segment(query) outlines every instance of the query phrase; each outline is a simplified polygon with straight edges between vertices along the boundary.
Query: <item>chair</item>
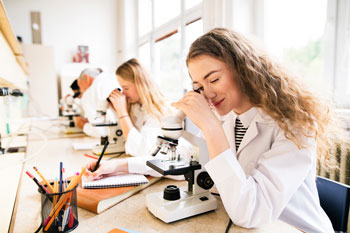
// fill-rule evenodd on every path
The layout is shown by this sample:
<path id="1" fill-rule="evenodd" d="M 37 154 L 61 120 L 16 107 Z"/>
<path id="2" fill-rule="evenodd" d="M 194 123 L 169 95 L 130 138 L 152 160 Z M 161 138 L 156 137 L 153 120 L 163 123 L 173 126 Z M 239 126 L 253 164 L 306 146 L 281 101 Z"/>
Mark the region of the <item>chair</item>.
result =
<path id="1" fill-rule="evenodd" d="M 347 231 L 348 218 L 349 214 L 350 194 L 350 186 L 322 177 L 318 176 L 316 182 L 317 187 L 321 206 L 330 219 L 332 223 L 333 227 L 335 231 L 343 232 Z"/>

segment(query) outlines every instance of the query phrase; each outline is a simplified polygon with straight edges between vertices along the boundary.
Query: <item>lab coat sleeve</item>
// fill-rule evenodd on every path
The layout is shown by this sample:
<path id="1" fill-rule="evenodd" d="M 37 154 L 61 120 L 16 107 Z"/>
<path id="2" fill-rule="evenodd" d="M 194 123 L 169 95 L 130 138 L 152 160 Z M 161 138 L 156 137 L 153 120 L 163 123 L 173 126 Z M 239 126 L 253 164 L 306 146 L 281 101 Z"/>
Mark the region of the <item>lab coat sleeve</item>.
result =
<path id="1" fill-rule="evenodd" d="M 128 134 L 125 145 L 125 149 L 126 153 L 132 156 L 149 156 L 151 152 L 150 151 L 153 147 L 155 144 L 157 140 L 157 136 L 161 135 L 161 131 L 158 120 L 153 118 L 149 118 L 145 123 L 139 131 L 135 127 L 131 128 Z"/>
<path id="2" fill-rule="evenodd" d="M 127 158 L 128 164 L 128 169 L 129 173 L 135 173 L 139 174 L 150 175 L 155 177 L 159 177 L 162 176 L 162 175 L 148 166 L 146 164 L 147 160 L 151 160 L 156 158 L 149 156 L 151 157 L 135 157 Z"/>
<path id="3" fill-rule="evenodd" d="M 291 141 L 286 139 L 281 129 L 270 149 L 261 155 L 258 161 L 251 165 L 254 166 L 250 176 L 246 175 L 236 158 L 235 153 L 230 148 L 223 152 L 207 163 L 205 167 L 216 185 L 221 197 L 226 210 L 233 222 L 237 225 L 249 228 L 257 227 L 275 220 L 278 218 L 295 192 L 302 183 L 310 169 L 315 155 L 315 143 L 313 139 L 308 139 L 310 147 L 300 149 Z"/>
<path id="4" fill-rule="evenodd" d="M 95 127 L 90 123 L 88 122 L 84 124 L 83 131 L 85 134 L 91 137 L 100 138 L 102 136 L 108 135 L 107 134 L 106 129 L 103 127 Z"/>

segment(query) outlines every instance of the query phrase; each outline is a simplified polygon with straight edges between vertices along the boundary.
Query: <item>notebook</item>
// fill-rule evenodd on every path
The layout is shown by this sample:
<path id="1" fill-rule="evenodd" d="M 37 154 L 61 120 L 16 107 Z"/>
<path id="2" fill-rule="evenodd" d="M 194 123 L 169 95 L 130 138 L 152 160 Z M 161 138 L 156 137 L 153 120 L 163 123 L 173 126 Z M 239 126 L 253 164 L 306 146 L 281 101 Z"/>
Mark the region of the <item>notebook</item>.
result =
<path id="1" fill-rule="evenodd" d="M 139 174 L 123 174 L 121 175 L 113 176 L 104 178 L 99 180 L 92 181 L 84 180 L 82 182 L 82 187 L 86 189 L 97 189 L 121 187 L 132 186 L 137 186 L 142 184 L 146 184 L 149 182 L 147 178 L 143 175 Z"/>
<path id="2" fill-rule="evenodd" d="M 94 213 L 98 214 L 114 206 L 120 202 L 132 196 L 142 190 L 155 183 L 161 179 L 161 177 L 154 177 L 146 176 L 149 181 L 148 183 L 137 186 L 122 187 L 102 189 L 84 189 L 79 186 L 77 189 L 77 198 L 78 206 L 82 208 L 86 209 Z"/>

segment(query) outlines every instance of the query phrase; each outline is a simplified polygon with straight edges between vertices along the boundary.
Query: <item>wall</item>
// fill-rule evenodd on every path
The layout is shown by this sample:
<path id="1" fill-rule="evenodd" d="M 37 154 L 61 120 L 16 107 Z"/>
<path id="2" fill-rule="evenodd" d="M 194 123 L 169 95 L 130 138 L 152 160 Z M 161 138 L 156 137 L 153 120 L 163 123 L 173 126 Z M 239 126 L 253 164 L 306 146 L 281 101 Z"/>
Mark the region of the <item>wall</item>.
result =
<path id="1" fill-rule="evenodd" d="M 89 45 L 90 62 L 112 72 L 117 67 L 117 0 L 76 0 L 72 1 L 68 0 L 3 0 L 8 15 L 12 26 L 16 34 L 22 36 L 23 42 L 27 44 L 32 42 L 30 23 L 30 11 L 41 11 L 42 39 L 42 44 L 54 47 L 54 56 L 56 73 L 59 73 L 62 66 L 67 62 L 71 62 L 73 54 L 75 53 L 78 45 Z"/>

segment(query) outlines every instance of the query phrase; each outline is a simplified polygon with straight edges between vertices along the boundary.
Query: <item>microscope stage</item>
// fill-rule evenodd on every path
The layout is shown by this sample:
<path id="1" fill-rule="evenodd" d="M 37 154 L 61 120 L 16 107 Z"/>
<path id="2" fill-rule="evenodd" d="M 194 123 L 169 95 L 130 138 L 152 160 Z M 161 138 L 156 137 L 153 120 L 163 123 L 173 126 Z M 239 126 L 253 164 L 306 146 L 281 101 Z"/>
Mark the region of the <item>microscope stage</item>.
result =
<path id="1" fill-rule="evenodd" d="M 201 165 L 197 162 L 193 161 L 192 162 L 183 160 L 165 160 L 157 159 L 155 160 L 148 160 L 146 163 L 147 165 L 158 172 L 163 175 L 182 175 L 188 172 L 189 171 L 197 170 L 201 169 Z"/>
<path id="2" fill-rule="evenodd" d="M 210 211 L 217 209 L 217 201 L 215 197 L 207 191 L 207 192 L 196 194 L 189 193 L 181 190 L 179 195 L 181 196 L 179 200 L 170 201 L 163 198 L 163 192 L 153 193 L 146 195 L 146 205 L 150 212 L 158 218 L 167 223 L 173 222 L 179 220 Z"/>

